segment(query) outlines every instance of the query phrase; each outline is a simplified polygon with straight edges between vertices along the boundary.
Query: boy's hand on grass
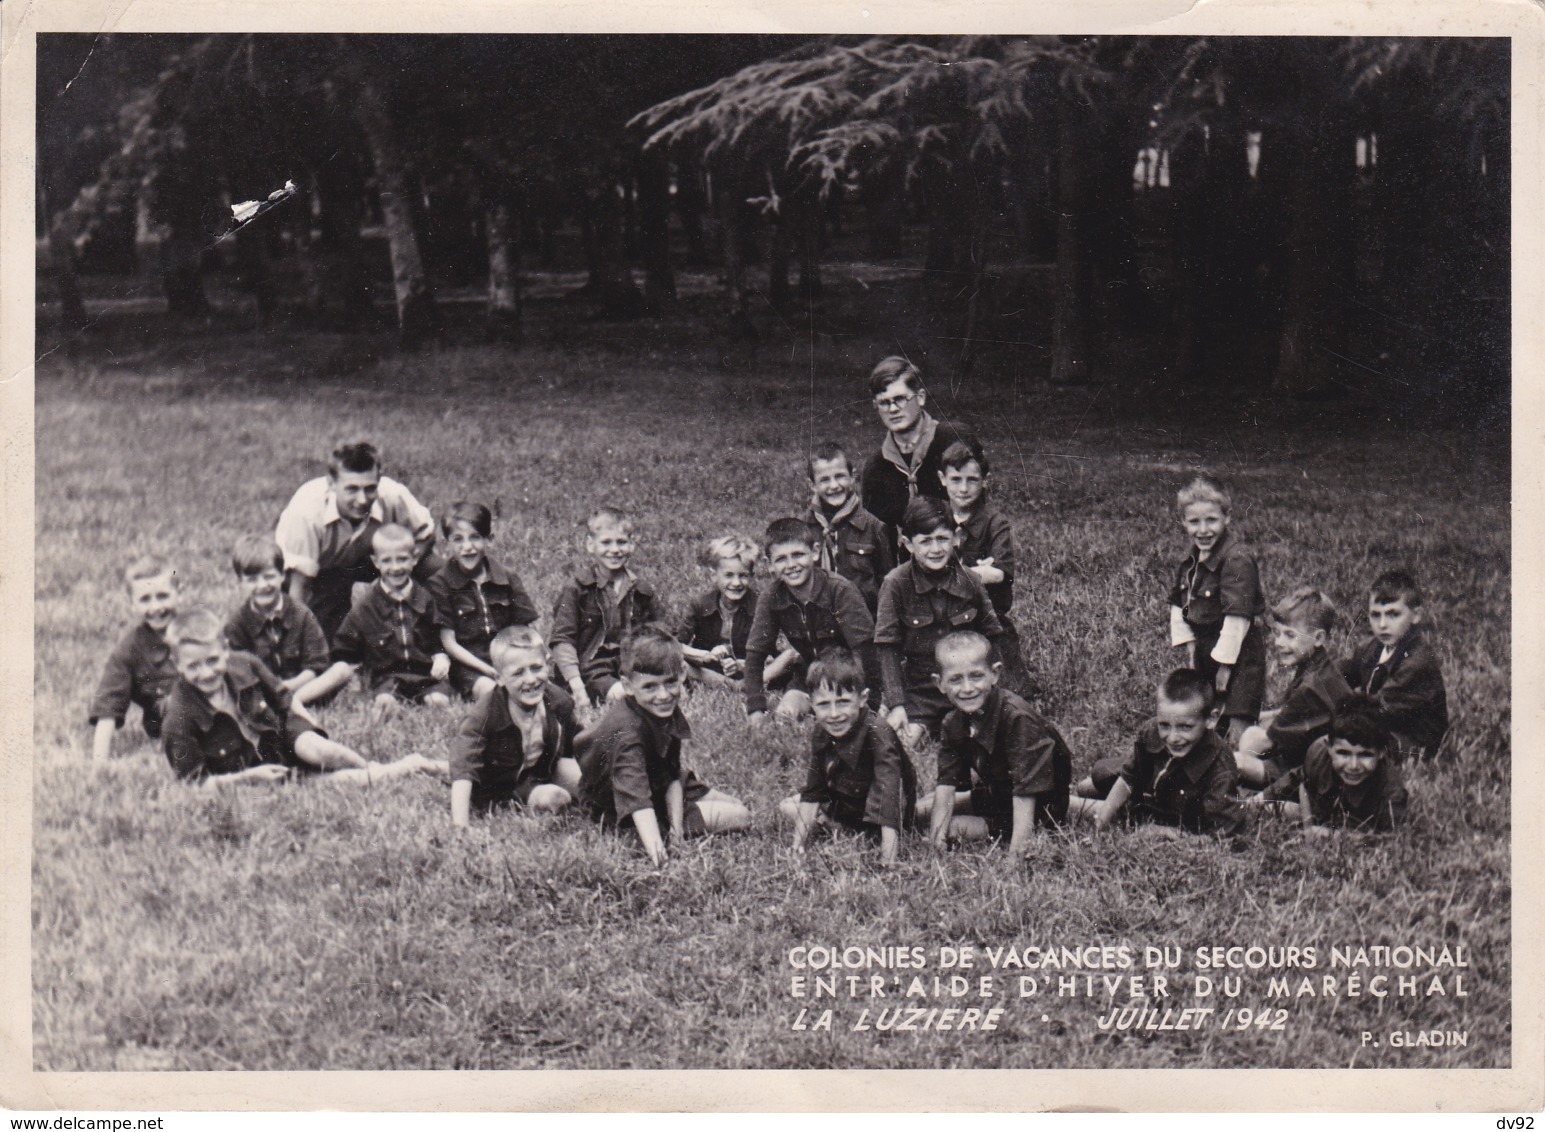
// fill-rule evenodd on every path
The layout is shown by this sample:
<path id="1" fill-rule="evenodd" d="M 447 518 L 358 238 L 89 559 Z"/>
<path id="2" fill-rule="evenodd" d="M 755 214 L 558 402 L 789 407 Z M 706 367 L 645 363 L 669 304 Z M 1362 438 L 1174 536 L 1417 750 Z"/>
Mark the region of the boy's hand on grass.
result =
<path id="1" fill-rule="evenodd" d="M 241 777 L 250 781 L 267 783 L 274 782 L 281 782 L 287 779 L 289 775 L 289 768 L 276 764 L 261 764 L 241 772 Z"/>

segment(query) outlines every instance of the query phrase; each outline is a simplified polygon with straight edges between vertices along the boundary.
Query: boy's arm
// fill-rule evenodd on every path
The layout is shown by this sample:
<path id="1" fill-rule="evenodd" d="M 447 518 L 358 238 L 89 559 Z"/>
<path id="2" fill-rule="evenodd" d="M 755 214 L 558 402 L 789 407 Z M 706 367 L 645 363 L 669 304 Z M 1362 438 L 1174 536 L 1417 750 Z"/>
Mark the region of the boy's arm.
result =
<path id="1" fill-rule="evenodd" d="M 344 661 L 337 661 L 318 677 L 299 688 L 294 694 L 294 703 L 301 705 L 307 705 L 344 686 L 353 676 L 360 667 L 356 664 Z"/>
<path id="2" fill-rule="evenodd" d="M 486 754 L 486 722 L 491 702 L 495 695 L 503 694 L 497 690 L 477 703 L 462 717 L 450 746 L 449 757 L 449 775 L 454 785 L 463 782 L 467 783 L 469 799 L 472 782 L 476 782 Z M 453 818 L 454 814 L 454 798 L 453 794 Z"/>
<path id="3" fill-rule="evenodd" d="M 808 802 L 801 800 L 797 807 L 792 850 L 797 853 L 803 852 L 819 815 L 819 804 L 815 802 Z"/>
<path id="4" fill-rule="evenodd" d="M 298 607 L 301 616 L 301 671 L 284 682 L 294 692 L 314 679 L 329 666 L 330 654 L 326 637 L 314 614 L 303 604 Z"/>
<path id="5" fill-rule="evenodd" d="M 897 565 L 894 544 L 888 527 L 876 520 L 872 540 L 875 562 L 876 577 L 881 582 Z"/>
<path id="6" fill-rule="evenodd" d="M 93 760 L 104 761 L 110 757 L 112 740 L 117 728 L 116 720 L 109 716 L 97 720 L 93 729 L 92 747 L 91 751 Z"/>
<path id="7" fill-rule="evenodd" d="M 798 651 L 791 647 L 786 647 L 772 660 L 767 663 L 763 673 L 764 682 L 770 682 L 782 676 L 799 657 Z"/>
<path id="8" fill-rule="evenodd" d="M 440 630 L 440 638 L 441 652 L 452 660 L 468 668 L 494 679 L 498 678 L 497 670 L 461 645 L 456 638 L 454 629 L 446 627 Z"/>
<path id="9" fill-rule="evenodd" d="M 684 786 L 681 778 L 677 778 L 667 786 L 665 795 L 666 807 L 670 828 L 666 831 L 667 842 L 672 845 L 679 843 L 684 837 Z"/>
<path id="10" fill-rule="evenodd" d="M 455 779 L 451 786 L 451 817 L 453 828 L 466 828 L 470 822 L 470 803 L 472 784 L 468 779 Z"/>
<path id="11" fill-rule="evenodd" d="M 989 555 L 993 565 L 1002 575 L 1002 581 L 1013 582 L 1015 575 L 1015 557 L 1011 522 L 1004 516 L 994 513 L 989 524 Z"/>
<path id="12" fill-rule="evenodd" d="M 905 704 L 904 683 L 901 664 L 901 645 L 903 639 L 898 588 L 888 577 L 880 591 L 873 633 L 880 674 L 879 686 L 883 691 L 883 701 L 894 710 Z"/>
<path id="13" fill-rule="evenodd" d="M 870 733 L 875 736 L 873 755 L 873 780 L 866 800 L 864 821 L 882 828 L 900 829 L 902 822 L 903 795 L 901 761 L 904 756 L 898 739 L 892 731 L 882 728 Z"/>
<path id="14" fill-rule="evenodd" d="M 856 586 L 834 576 L 833 580 L 844 583 L 833 586 L 836 598 L 833 612 L 847 647 L 860 659 L 870 691 L 869 706 L 873 709 L 880 707 L 883 676 L 875 646 L 875 622 L 862 595 Z"/>
<path id="15" fill-rule="evenodd" d="M 1237 771 L 1235 760 L 1226 753 L 1221 757 L 1217 758 L 1200 788 L 1203 793 L 1202 831 L 1221 836 L 1231 835 L 1240 831 L 1246 823 L 1244 812 L 1236 797 Z"/>
<path id="16" fill-rule="evenodd" d="M 957 734 L 954 727 L 957 716 L 947 718 L 941 732 L 937 755 L 937 771 L 935 797 L 931 814 L 929 838 L 934 847 L 941 848 L 945 845 L 954 811 L 956 791 L 970 789 L 971 771 L 957 744 Z"/>
<path id="17" fill-rule="evenodd" d="M 1017 795 L 1012 798 L 1012 827 L 1009 851 L 1013 856 L 1022 856 L 1027 848 L 1034 830 L 1034 820 L 1037 798 Z"/>
<path id="18" fill-rule="evenodd" d="M 883 826 L 881 830 L 880 864 L 884 867 L 893 867 L 897 862 L 899 838 L 897 829 L 889 826 Z"/>
<path id="19" fill-rule="evenodd" d="M 578 701 L 589 701 L 589 696 L 584 687 L 580 669 L 577 648 L 578 620 L 578 589 L 571 581 L 563 587 L 555 605 L 549 643 L 558 672 Z"/>
<path id="20" fill-rule="evenodd" d="M 651 806 L 628 814 L 633 821 L 641 843 L 647 856 L 658 867 L 666 862 L 666 848 L 660 833 L 657 815 Z"/>
<path id="21" fill-rule="evenodd" d="M 1196 641 L 1194 631 L 1185 619 L 1182 608 L 1178 605 L 1172 604 L 1170 608 L 1170 634 L 1172 647 L 1178 647 L 1192 645 Z"/>
<path id="22" fill-rule="evenodd" d="M 1329 726 L 1332 708 L 1318 688 L 1305 683 L 1293 692 L 1283 704 L 1266 730 L 1272 755 L 1291 764 L 1302 763 L 1314 738 L 1325 733 Z"/>
<path id="23" fill-rule="evenodd" d="M 756 608 L 747 641 L 745 667 L 743 679 L 747 715 L 754 717 L 768 709 L 764 683 L 768 677 L 765 672 L 767 657 L 776 643 L 777 629 L 770 602 L 764 593 Z"/>
<path id="24" fill-rule="evenodd" d="M 126 643 L 120 643 L 109 655 L 88 710 L 88 722 L 100 730 L 103 723 L 110 724 L 114 728 L 122 726 L 132 699 L 134 684 L 132 666 Z"/>
<path id="25" fill-rule="evenodd" d="M 511 594 L 511 615 L 513 624 L 524 625 L 534 624 L 539 619 L 539 612 L 532 598 L 517 574 L 506 568 Z"/>
<path id="26" fill-rule="evenodd" d="M 1096 812 L 1095 818 L 1096 826 L 1102 829 L 1109 825 L 1119 814 L 1132 795 L 1132 787 L 1124 775 L 1115 780 L 1106 798 Z"/>
<path id="27" fill-rule="evenodd" d="M 952 785 L 941 783 L 936 787 L 934 801 L 930 817 L 930 831 L 929 836 L 930 844 L 937 848 L 941 848 L 945 846 L 954 811 L 955 789 Z"/>

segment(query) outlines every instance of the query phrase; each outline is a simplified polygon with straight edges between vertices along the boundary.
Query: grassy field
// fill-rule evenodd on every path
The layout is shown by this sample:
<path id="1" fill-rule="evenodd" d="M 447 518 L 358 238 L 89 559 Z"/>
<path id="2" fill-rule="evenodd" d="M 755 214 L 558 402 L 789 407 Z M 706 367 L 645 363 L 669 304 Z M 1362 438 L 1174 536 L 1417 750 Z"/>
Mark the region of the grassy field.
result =
<path id="1" fill-rule="evenodd" d="M 638 565 L 678 602 L 704 584 L 693 564 L 702 539 L 803 507 L 802 446 L 829 435 L 865 454 L 880 437 L 859 381 L 885 344 L 788 328 L 754 354 L 578 327 L 514 354 L 475 346 L 370 361 L 346 342 L 296 333 L 133 343 L 40 366 L 37 396 L 36 744 L 33 898 L 34 1064 L 48 1070 L 586 1068 L 1498 1066 L 1509 1064 L 1509 553 L 1507 438 L 1389 424 L 1374 405 L 1302 406 L 1157 397 L 1144 383 L 1053 392 L 1005 362 L 933 390 L 948 412 L 977 421 L 997 463 L 996 500 L 1013 517 L 1021 565 L 1015 608 L 1029 659 L 1079 763 L 1123 749 L 1168 664 L 1163 599 L 1183 545 L 1168 503 L 1186 471 L 1204 465 L 1234 481 L 1237 524 L 1258 552 L 1270 594 L 1314 581 L 1351 611 L 1342 644 L 1359 634 L 1364 585 L 1381 568 L 1410 563 L 1425 580 L 1454 716 L 1453 758 L 1413 773 L 1411 824 L 1391 840 L 1305 839 L 1267 823 L 1242 850 L 1128 834 L 1043 837 L 1023 864 L 986 849 L 935 856 L 911 843 L 891 874 L 849 840 L 794 859 L 774 804 L 797 786 L 804 737 L 786 729 L 751 735 L 734 699 L 702 692 L 688 700 L 699 773 L 753 807 L 751 832 L 690 845 L 660 873 L 580 818 L 497 817 L 453 837 L 446 785 L 421 779 L 364 791 L 322 785 L 206 792 L 182 787 L 132 723 L 104 768 L 86 765 L 84 708 L 105 650 L 128 623 L 117 575 L 136 553 L 170 554 L 187 577 L 185 603 L 229 608 L 237 599 L 224 557 L 237 534 L 265 531 L 338 437 L 364 433 L 432 509 L 467 495 L 498 507 L 497 547 L 549 610 L 590 507 L 611 500 L 642 515 Z M 1017 946 L 1125 944 L 1136 946 L 1379 944 L 1464 945 L 1464 997 L 1289 999 L 1283 1030 L 1223 1030 L 1225 1008 L 1268 1005 L 1259 975 L 1201 1031 L 1104 1034 L 1108 996 L 998 998 L 1007 1011 L 993 1034 L 853 1032 L 865 1001 L 795 1002 L 788 951 L 802 945 Z M 453 718 L 419 709 L 369 734 L 362 704 L 352 697 L 324 713 L 332 734 L 383 760 L 411 750 L 444 754 Z M 1362 1031 L 1467 1031 L 1462 1048 L 1362 1050 Z M 800 1005 L 836 1010 L 831 1032 L 790 1029 Z"/>

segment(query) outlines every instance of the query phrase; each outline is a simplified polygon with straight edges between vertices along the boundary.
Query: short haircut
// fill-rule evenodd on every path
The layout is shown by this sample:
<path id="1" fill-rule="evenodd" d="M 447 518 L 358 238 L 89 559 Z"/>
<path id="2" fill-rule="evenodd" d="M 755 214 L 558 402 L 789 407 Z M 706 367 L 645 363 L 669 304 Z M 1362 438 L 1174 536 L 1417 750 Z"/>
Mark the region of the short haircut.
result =
<path id="1" fill-rule="evenodd" d="M 785 517 L 774 520 L 766 529 L 764 536 L 764 546 L 769 553 L 776 546 L 791 543 L 799 543 L 812 548 L 819 544 L 819 536 L 813 526 L 802 518 L 792 517 Z"/>
<path id="2" fill-rule="evenodd" d="M 924 387 L 920 370 L 906 358 L 898 356 L 890 356 L 881 360 L 873 369 L 868 380 L 868 385 L 871 397 L 879 397 L 892 384 L 898 380 L 905 381 L 909 388 L 915 392 L 923 391 Z"/>
<path id="3" fill-rule="evenodd" d="M 836 693 L 861 693 L 866 687 L 865 674 L 862 665 L 849 650 L 839 647 L 832 647 L 822 651 L 807 669 L 805 681 L 806 686 L 812 694 L 824 686 Z"/>
<path id="4" fill-rule="evenodd" d="M 496 667 L 502 664 L 505 657 L 510 653 L 517 650 L 539 650 L 546 654 L 548 650 L 545 640 L 533 625 L 511 625 L 499 631 L 490 642 L 489 649 L 490 659 Z"/>
<path id="5" fill-rule="evenodd" d="M 341 472 L 360 474 L 371 472 L 380 472 L 381 468 L 379 454 L 375 446 L 368 441 L 356 440 L 338 445 L 331 454 L 328 464 L 329 475 L 336 479 Z"/>
<path id="6" fill-rule="evenodd" d="M 412 547 L 415 543 L 414 534 L 401 524 L 387 523 L 378 528 L 371 537 L 371 554 L 383 553 L 385 548 L 403 546 Z"/>
<path id="7" fill-rule="evenodd" d="M 1308 586 L 1300 586 L 1271 608 L 1272 621 L 1283 624 L 1302 623 L 1313 629 L 1319 629 L 1329 633 L 1334 629 L 1338 618 L 1338 612 L 1333 602 L 1321 590 Z"/>
<path id="8" fill-rule="evenodd" d="M 175 587 L 176 583 L 176 571 L 166 560 L 149 555 L 135 560 L 125 571 L 123 575 L 125 586 L 129 587 L 136 581 L 159 577 L 165 575 L 171 578 Z"/>
<path id="9" fill-rule="evenodd" d="M 984 450 L 957 439 L 945 449 L 941 458 L 941 468 L 947 470 L 959 470 L 972 461 L 977 462 L 984 477 L 990 473 L 990 466 Z"/>
<path id="10" fill-rule="evenodd" d="M 243 535 L 234 544 L 231 559 L 233 570 L 240 578 L 258 574 L 271 567 L 284 572 L 284 553 L 272 537 L 264 535 Z"/>
<path id="11" fill-rule="evenodd" d="M 1381 574 L 1375 579 L 1370 588 L 1370 600 L 1377 603 L 1386 604 L 1402 601 L 1408 606 L 1414 609 L 1422 605 L 1422 593 L 1413 574 L 1405 570 L 1390 570 Z"/>
<path id="12" fill-rule="evenodd" d="M 715 569 L 722 560 L 735 559 L 742 561 L 748 570 L 754 570 L 762 552 L 751 539 L 739 533 L 730 533 L 707 542 L 700 557 L 701 564 L 710 569 Z"/>
<path id="13" fill-rule="evenodd" d="M 1203 716 L 1211 711 L 1215 702 L 1214 682 L 1192 668 L 1183 668 L 1171 671 L 1160 684 L 1157 690 L 1157 696 L 1169 703 L 1199 703 Z"/>
<path id="14" fill-rule="evenodd" d="M 947 652 L 968 649 L 978 650 L 984 660 L 990 662 L 992 653 L 991 643 L 983 634 L 970 630 L 959 630 L 948 633 L 936 643 L 934 651 L 935 660 L 942 665 L 944 656 Z"/>
<path id="15" fill-rule="evenodd" d="M 850 474 L 853 470 L 852 461 L 844 449 L 835 442 L 827 440 L 817 444 L 810 450 L 807 460 L 807 471 L 809 478 L 814 479 L 814 465 L 816 461 L 832 461 L 838 459 L 844 460 Z"/>
<path id="16" fill-rule="evenodd" d="M 488 507 L 480 503 L 465 501 L 454 502 L 443 516 L 441 522 L 442 533 L 448 538 L 453 532 L 455 524 L 459 522 L 468 524 L 478 534 L 485 539 L 492 538 L 492 516 Z"/>
<path id="17" fill-rule="evenodd" d="M 954 530 L 954 521 L 948 506 L 944 501 L 928 496 L 919 495 L 911 499 L 904 509 L 899 526 L 900 534 L 912 538 L 931 533 L 942 527 Z"/>
<path id="18" fill-rule="evenodd" d="M 607 505 L 596 508 L 586 520 L 587 533 L 592 536 L 598 534 L 600 530 L 613 527 L 631 535 L 633 528 L 633 518 L 631 514 L 619 508 Z"/>
<path id="19" fill-rule="evenodd" d="M 1196 476 L 1177 492 L 1177 510 L 1182 511 L 1192 504 L 1200 502 L 1210 502 L 1216 504 L 1225 516 L 1230 514 L 1232 505 L 1230 496 L 1222 481 L 1204 474 Z"/>
<path id="20" fill-rule="evenodd" d="M 632 674 L 674 677 L 682 675 L 685 669 L 683 646 L 666 627 L 658 623 L 648 623 L 640 627 L 624 638 L 621 648 L 620 669 L 624 675 Z"/>
<path id="21" fill-rule="evenodd" d="M 1387 716 L 1374 698 L 1362 693 L 1354 693 L 1332 711 L 1327 739 L 1331 742 L 1339 739 L 1382 753 L 1391 746 L 1392 736 Z"/>
<path id="22" fill-rule="evenodd" d="M 167 643 L 174 648 L 184 643 L 211 645 L 224 642 L 224 626 L 222 620 L 208 609 L 195 608 L 180 614 L 171 621 L 166 634 Z"/>

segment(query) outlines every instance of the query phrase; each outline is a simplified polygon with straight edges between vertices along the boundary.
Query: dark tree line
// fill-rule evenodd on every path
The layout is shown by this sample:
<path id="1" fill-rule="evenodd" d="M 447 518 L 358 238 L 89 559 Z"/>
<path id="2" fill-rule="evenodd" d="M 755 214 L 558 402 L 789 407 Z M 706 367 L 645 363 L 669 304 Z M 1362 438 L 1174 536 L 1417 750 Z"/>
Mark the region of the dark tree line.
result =
<path id="1" fill-rule="evenodd" d="M 577 238 L 587 269 L 584 295 L 602 317 L 651 317 L 672 307 L 677 267 L 718 265 L 724 282 L 722 330 L 753 335 L 747 268 L 763 262 L 772 306 L 820 302 L 824 256 L 836 231 L 862 228 L 873 256 L 902 256 L 904 230 L 923 232 L 918 278 L 959 318 L 962 369 L 1000 306 L 1005 260 L 1055 262 L 1048 317 L 1051 379 L 1063 383 L 1103 378 L 1100 344 L 1143 322 L 1155 231 L 1161 233 L 1169 280 L 1159 310 L 1169 369 L 1195 383 L 1230 380 L 1228 343 L 1247 332 L 1272 343 L 1265 369 L 1279 390 L 1302 393 L 1331 388 L 1351 364 L 1353 323 L 1399 326 L 1410 374 L 1454 389 L 1507 387 L 1509 200 L 1508 44 L 1506 40 L 1271 38 L 547 36 L 122 36 L 43 36 L 39 50 L 39 194 L 53 281 L 67 330 L 87 322 L 75 274 L 83 263 L 123 253 L 124 231 L 153 232 L 167 309 L 182 315 L 208 312 L 202 272 L 218 247 L 266 314 L 280 306 L 272 265 L 286 255 L 299 262 L 303 294 L 288 297 L 324 325 L 358 328 L 372 317 L 371 279 L 389 274 L 400 338 L 410 347 L 443 333 L 435 286 L 487 285 L 487 331 L 510 342 L 522 334 L 522 262 L 553 266 L 562 240 Z M 230 204 L 263 196 L 290 178 L 301 190 L 258 222 L 233 231 Z M 382 234 L 389 265 L 372 264 L 369 230 Z"/>

